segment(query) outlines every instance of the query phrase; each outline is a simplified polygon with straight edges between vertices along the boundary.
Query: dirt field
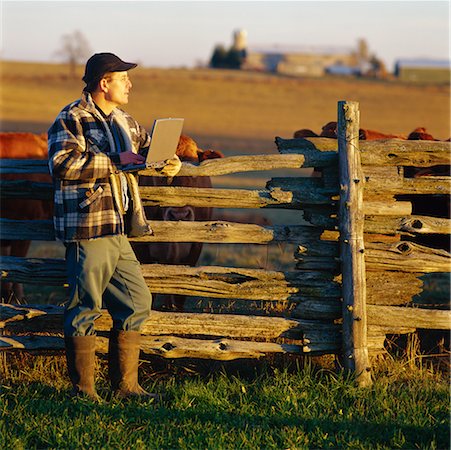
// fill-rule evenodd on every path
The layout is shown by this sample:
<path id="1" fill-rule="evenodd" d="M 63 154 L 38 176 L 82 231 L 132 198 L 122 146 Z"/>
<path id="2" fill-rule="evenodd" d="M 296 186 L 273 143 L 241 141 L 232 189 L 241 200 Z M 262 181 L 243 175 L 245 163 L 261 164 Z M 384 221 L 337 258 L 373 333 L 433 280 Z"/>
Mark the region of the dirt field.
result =
<path id="1" fill-rule="evenodd" d="M 165 70 L 138 68 L 130 73 L 133 84 L 130 102 L 126 109 L 144 125 L 149 128 L 156 117 L 185 117 L 185 132 L 197 140 L 201 147 L 221 149 L 226 155 L 275 152 L 274 136 L 289 138 L 298 128 L 310 128 L 318 133 L 324 123 L 336 119 L 337 100 L 359 101 L 362 127 L 393 133 L 407 134 L 416 127 L 422 126 L 439 139 L 450 138 L 450 87 L 443 85 L 411 85 L 403 83 L 340 78 L 302 79 L 236 71 L 190 70 Z M 61 108 L 79 96 L 83 85 L 81 79 L 83 68 L 79 67 L 79 77 L 72 79 L 67 78 L 67 67 L 59 65 L 1 62 L 2 85 L 0 111 L 1 131 L 22 131 L 45 132 Z"/>

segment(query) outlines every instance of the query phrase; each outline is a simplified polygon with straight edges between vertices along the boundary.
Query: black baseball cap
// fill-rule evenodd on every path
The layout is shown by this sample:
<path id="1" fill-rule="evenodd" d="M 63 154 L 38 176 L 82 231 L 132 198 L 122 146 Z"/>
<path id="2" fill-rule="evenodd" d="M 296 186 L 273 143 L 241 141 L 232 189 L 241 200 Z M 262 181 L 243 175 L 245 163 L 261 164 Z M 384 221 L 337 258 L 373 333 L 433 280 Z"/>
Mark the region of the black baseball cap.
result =
<path id="1" fill-rule="evenodd" d="M 137 67 L 137 64 L 122 61 L 119 57 L 111 53 L 96 53 L 88 59 L 85 69 L 85 73 L 82 79 L 86 84 L 99 80 L 108 72 L 116 72 L 127 71 L 136 67 Z"/>

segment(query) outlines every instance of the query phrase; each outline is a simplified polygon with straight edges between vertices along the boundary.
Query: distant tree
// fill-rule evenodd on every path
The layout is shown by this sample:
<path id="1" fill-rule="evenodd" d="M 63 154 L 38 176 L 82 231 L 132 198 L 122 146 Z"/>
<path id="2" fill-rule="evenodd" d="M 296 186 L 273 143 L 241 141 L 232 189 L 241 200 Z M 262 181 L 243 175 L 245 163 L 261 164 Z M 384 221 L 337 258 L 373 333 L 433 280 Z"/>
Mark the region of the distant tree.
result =
<path id="1" fill-rule="evenodd" d="M 63 58 L 68 64 L 70 77 L 75 77 L 77 64 L 83 63 L 92 52 L 89 44 L 86 38 L 80 31 L 77 30 L 71 33 L 63 35 L 61 39 L 61 46 L 59 50 L 57 50 L 56 55 Z"/>
<path id="2" fill-rule="evenodd" d="M 212 56 L 210 60 L 210 67 L 217 68 L 240 69 L 244 59 L 245 54 L 242 50 L 238 50 L 233 47 L 227 50 L 225 49 L 223 45 L 217 45 L 214 49 Z"/>
<path id="3" fill-rule="evenodd" d="M 214 49 L 212 56 L 210 60 L 210 67 L 215 68 L 224 68 L 227 56 L 227 52 L 223 45 L 216 45 Z"/>
<path id="4" fill-rule="evenodd" d="M 234 69 L 240 69 L 243 61 L 243 53 L 241 50 L 237 50 L 237 49 L 232 48 L 227 52 L 226 63 L 227 68 Z"/>

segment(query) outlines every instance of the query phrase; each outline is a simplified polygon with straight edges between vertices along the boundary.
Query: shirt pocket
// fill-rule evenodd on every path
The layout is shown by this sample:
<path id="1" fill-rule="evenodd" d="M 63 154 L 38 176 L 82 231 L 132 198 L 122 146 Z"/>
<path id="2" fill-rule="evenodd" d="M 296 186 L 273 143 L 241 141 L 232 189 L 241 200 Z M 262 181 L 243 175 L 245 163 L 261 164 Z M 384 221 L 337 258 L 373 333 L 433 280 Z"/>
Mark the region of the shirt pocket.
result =
<path id="1" fill-rule="evenodd" d="M 103 187 L 98 185 L 97 189 L 89 189 L 85 191 L 85 199 L 79 203 L 79 208 L 83 209 L 90 205 L 100 197 L 104 191 Z"/>

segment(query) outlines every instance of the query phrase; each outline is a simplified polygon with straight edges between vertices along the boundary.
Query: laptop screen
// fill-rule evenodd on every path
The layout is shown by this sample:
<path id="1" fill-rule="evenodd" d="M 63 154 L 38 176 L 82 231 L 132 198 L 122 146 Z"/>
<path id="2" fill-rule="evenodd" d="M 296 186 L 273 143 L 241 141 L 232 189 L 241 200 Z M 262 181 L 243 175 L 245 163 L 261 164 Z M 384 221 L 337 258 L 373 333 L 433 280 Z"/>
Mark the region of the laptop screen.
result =
<path id="1" fill-rule="evenodd" d="M 154 123 L 151 135 L 151 142 L 146 160 L 146 164 L 167 160 L 172 158 L 176 152 L 183 126 L 184 120 L 183 118 L 166 118 L 164 119 L 157 119 Z"/>

